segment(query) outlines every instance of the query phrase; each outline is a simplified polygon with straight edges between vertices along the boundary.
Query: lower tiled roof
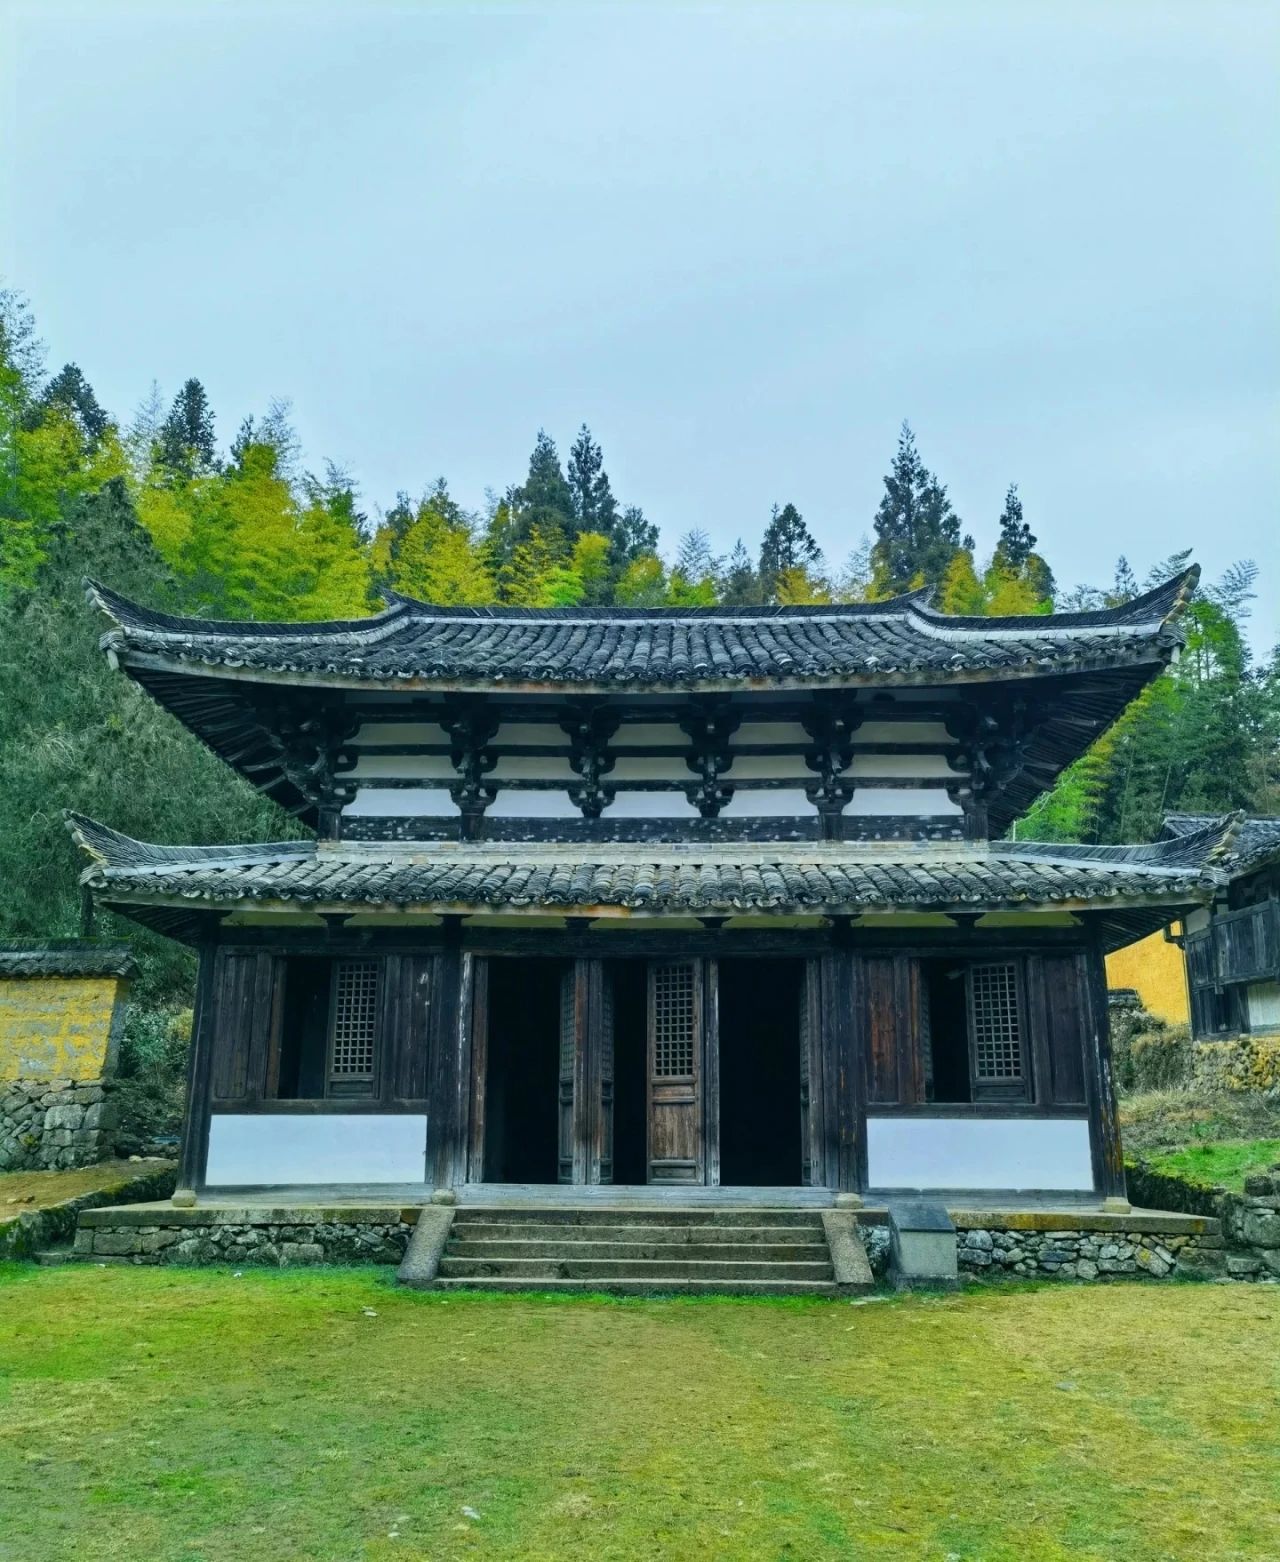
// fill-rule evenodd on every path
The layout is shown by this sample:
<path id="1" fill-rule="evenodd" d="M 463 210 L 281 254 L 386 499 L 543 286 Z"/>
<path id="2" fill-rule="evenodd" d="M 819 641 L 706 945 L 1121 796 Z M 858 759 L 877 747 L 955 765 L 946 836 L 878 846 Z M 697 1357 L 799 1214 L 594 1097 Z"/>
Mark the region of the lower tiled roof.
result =
<path id="1" fill-rule="evenodd" d="M 416 847 L 301 841 L 238 846 L 166 847 L 141 843 L 74 815 L 70 828 L 92 859 L 85 881 L 109 904 L 202 902 L 212 907 L 292 903 L 324 909 L 408 908 L 451 911 L 551 908 L 557 911 L 623 910 L 642 913 L 853 912 L 900 909 L 961 910 L 1135 904 L 1177 908 L 1206 900 L 1223 880 L 1215 861 L 1230 833 L 1230 823 L 1146 847 L 1088 847 L 1038 843 L 854 843 L 645 845 L 438 843 Z"/>
<path id="2" fill-rule="evenodd" d="M 38 978 L 47 977 L 88 978 L 129 975 L 135 966 L 131 950 L 124 944 L 101 945 L 85 943 L 73 945 L 0 945 L 0 978 Z"/>
<path id="3" fill-rule="evenodd" d="M 1280 815 L 1236 815 L 1237 826 L 1224 864 L 1233 877 L 1250 871 L 1274 856 L 1280 856 Z M 1219 827 L 1226 821 L 1218 815 L 1172 813 L 1164 817 L 1162 834 L 1167 839 L 1183 839 L 1195 836 L 1208 828 Z"/>

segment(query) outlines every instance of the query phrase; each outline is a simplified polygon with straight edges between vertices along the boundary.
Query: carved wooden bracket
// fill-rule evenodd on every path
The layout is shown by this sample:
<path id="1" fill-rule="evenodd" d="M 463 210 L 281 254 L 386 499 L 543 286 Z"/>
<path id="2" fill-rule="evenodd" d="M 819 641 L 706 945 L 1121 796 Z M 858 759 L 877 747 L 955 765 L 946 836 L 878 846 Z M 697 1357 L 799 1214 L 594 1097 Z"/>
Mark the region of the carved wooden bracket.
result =
<path id="1" fill-rule="evenodd" d="M 342 808 L 354 800 L 358 789 L 354 778 L 338 774 L 353 768 L 356 755 L 344 746 L 359 728 L 360 720 L 341 705 L 320 706 L 303 715 L 294 704 L 282 702 L 265 721 L 275 762 L 282 774 L 306 800 L 295 812 L 314 807 L 317 815 L 317 833 L 323 838 L 336 838 Z"/>
<path id="2" fill-rule="evenodd" d="M 450 760 L 459 778 L 450 786 L 450 794 L 461 815 L 461 834 L 463 839 L 473 839 L 478 833 L 484 812 L 497 796 L 497 786 L 483 780 L 496 766 L 497 755 L 488 745 L 497 730 L 497 719 L 490 709 L 480 701 L 458 701 L 447 704 L 442 723 L 451 740 Z"/>
<path id="3" fill-rule="evenodd" d="M 734 795 L 734 788 L 720 779 L 732 766 L 730 739 L 740 724 L 740 715 L 723 702 L 698 701 L 680 722 L 681 729 L 691 740 L 691 750 L 686 756 L 686 766 L 700 778 L 684 788 L 686 796 L 704 818 L 715 818 Z"/>
<path id="4" fill-rule="evenodd" d="M 853 759 L 853 735 L 865 718 L 851 705 L 822 702 L 810 707 L 801 718 L 806 731 L 814 740 L 814 746 L 803 755 L 807 766 L 819 779 L 805 786 L 805 795 L 821 815 L 823 837 L 828 839 L 840 838 L 839 817 L 854 795 L 854 780 L 844 774 Z"/>
<path id="5" fill-rule="evenodd" d="M 965 779 L 947 787 L 948 796 L 960 805 L 965 814 L 968 835 L 984 839 L 988 833 L 988 810 L 991 802 L 1027 767 L 1027 755 L 1037 724 L 1030 702 L 1016 697 L 997 709 L 979 714 L 968 707 L 963 714 L 949 718 L 946 724 L 949 735 L 960 741 L 960 749 L 947 760 L 952 769 L 966 772 Z"/>
<path id="6" fill-rule="evenodd" d="M 602 781 L 602 777 L 614 768 L 615 758 L 607 745 L 620 724 L 617 714 L 598 704 L 575 707 L 561 723 L 562 730 L 570 737 L 570 765 L 580 780 L 570 785 L 568 795 L 586 819 L 597 819 L 616 794 L 616 789 Z"/>

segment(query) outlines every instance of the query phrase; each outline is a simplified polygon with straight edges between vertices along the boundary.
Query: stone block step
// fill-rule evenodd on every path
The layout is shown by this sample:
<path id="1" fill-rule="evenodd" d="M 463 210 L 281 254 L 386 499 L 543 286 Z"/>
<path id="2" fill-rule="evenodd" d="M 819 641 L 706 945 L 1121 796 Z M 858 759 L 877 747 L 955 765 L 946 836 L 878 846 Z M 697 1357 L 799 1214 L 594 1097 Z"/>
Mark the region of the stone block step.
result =
<path id="1" fill-rule="evenodd" d="M 826 1261 L 829 1251 L 822 1241 L 802 1242 L 667 1240 L 666 1233 L 657 1232 L 599 1239 L 594 1230 L 587 1240 L 541 1233 L 533 1237 L 472 1239 L 469 1235 L 450 1239 L 446 1251 L 449 1257 L 493 1260 L 532 1258 L 632 1259 L 693 1261 L 766 1261 L 771 1262 Z M 615 1228 L 601 1227 L 597 1231 L 608 1232 Z"/>
<path id="2" fill-rule="evenodd" d="M 454 1225 L 532 1223 L 570 1226 L 611 1225 L 713 1226 L 717 1228 L 751 1226 L 788 1227 L 822 1231 L 820 1212 L 798 1209 L 745 1208 L 741 1209 L 688 1208 L 562 1207 L 558 1206 L 530 1207 L 464 1205 L 456 1208 Z"/>
<path id="3" fill-rule="evenodd" d="M 823 1226 L 802 1227 L 762 1225 L 716 1226 L 703 1224 L 670 1225 L 662 1222 L 642 1223 L 591 1223 L 581 1226 L 522 1220 L 482 1222 L 459 1222 L 455 1220 L 453 1231 L 456 1239 L 517 1241 L 550 1238 L 566 1241 L 648 1241 L 695 1244 L 713 1242 L 788 1244 L 805 1245 L 824 1242 Z"/>
<path id="4" fill-rule="evenodd" d="M 434 1286 L 442 1291 L 517 1292 L 590 1295 L 595 1294 L 642 1296 L 682 1295 L 734 1296 L 803 1296 L 825 1299 L 836 1297 L 839 1293 L 834 1283 L 820 1280 L 718 1279 L 694 1279 L 669 1276 L 655 1276 L 651 1278 L 536 1279 L 499 1277 L 441 1277 Z"/>
<path id="5" fill-rule="evenodd" d="M 69 1264 L 87 1264 L 101 1266 L 112 1264 L 127 1264 L 131 1262 L 129 1258 L 112 1255 L 103 1255 L 79 1251 L 68 1245 L 39 1250 L 34 1255 L 34 1261 L 40 1266 L 57 1266 Z"/>
<path id="6" fill-rule="evenodd" d="M 600 1259 L 583 1257 L 482 1259 L 453 1257 L 451 1248 L 446 1248 L 439 1270 L 441 1278 L 466 1278 L 489 1277 L 537 1282 L 546 1279 L 622 1279 L 649 1280 L 682 1279 L 714 1281 L 749 1280 L 795 1280 L 832 1281 L 833 1271 L 829 1259 L 780 1263 L 765 1261 L 707 1261 L 683 1259 Z"/>

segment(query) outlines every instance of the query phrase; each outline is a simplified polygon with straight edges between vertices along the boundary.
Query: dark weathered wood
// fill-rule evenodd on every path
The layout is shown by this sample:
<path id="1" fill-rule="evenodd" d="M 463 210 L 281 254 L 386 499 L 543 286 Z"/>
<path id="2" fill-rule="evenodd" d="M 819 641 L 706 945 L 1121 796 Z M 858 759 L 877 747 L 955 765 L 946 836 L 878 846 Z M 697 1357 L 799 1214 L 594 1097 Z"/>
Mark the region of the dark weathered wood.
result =
<path id="1" fill-rule="evenodd" d="M 700 1037 L 698 1041 L 702 1065 L 703 1127 L 703 1180 L 707 1186 L 719 1186 L 721 1178 L 721 1056 L 719 974 L 718 962 L 712 959 L 700 961 Z"/>
<path id="2" fill-rule="evenodd" d="M 704 974 L 701 961 L 651 962 L 647 978 L 648 1087 L 647 1094 L 648 1138 L 648 1181 L 658 1183 L 702 1183 L 705 1178 L 705 1120 L 702 1091 L 703 1080 Z M 674 1074 L 660 1067 L 658 1029 L 662 994 L 672 967 L 688 971 L 692 989 L 692 1042 L 689 1071 Z"/>
<path id="3" fill-rule="evenodd" d="M 472 986 L 471 1095 L 468 1164 L 468 1181 L 478 1183 L 485 1181 L 485 1155 L 487 1120 L 486 1107 L 488 1078 L 490 1009 L 489 1004 L 490 961 L 479 956 L 474 960 Z"/>
<path id="4" fill-rule="evenodd" d="M 1091 1023 L 1088 965 L 1084 952 L 1031 955 L 1026 960 L 1027 981 L 1032 1018 L 1036 1079 L 1036 1099 L 1056 1106 L 1079 1105 L 1086 1103 L 1085 1058 L 1088 1031 Z M 1041 996 L 1042 1011 L 1036 1015 L 1034 995 L 1038 986 Z"/>
<path id="5" fill-rule="evenodd" d="M 185 1190 L 196 1190 L 204 1185 L 207 1160 L 209 1120 L 211 1101 L 215 970 L 217 953 L 216 946 L 208 944 L 200 949 L 187 1072 L 186 1108 L 183 1120 L 177 1179 L 177 1186 Z"/>
<path id="6" fill-rule="evenodd" d="M 855 956 L 843 947 L 820 957 L 822 1075 L 823 1079 L 823 1156 L 827 1185 L 846 1191 L 860 1190 L 866 1183 L 865 1104 L 865 1031 L 855 1011 L 859 999 Z"/>
<path id="7" fill-rule="evenodd" d="M 1087 973 L 1086 1082 L 1089 1112 L 1093 1130 L 1091 1137 L 1097 1190 L 1105 1197 L 1126 1197 L 1126 1183 L 1112 1063 L 1104 956 L 1096 942 L 1084 956 Z"/>
<path id="8" fill-rule="evenodd" d="M 430 1064 L 428 1079 L 428 1161 L 436 1187 L 455 1187 L 465 1181 L 470 1137 L 468 1120 L 471 1095 L 471 991 L 474 957 L 455 945 L 444 950 L 437 959 L 435 997 L 431 1005 Z"/>
<path id="9" fill-rule="evenodd" d="M 212 1004 L 216 1018 L 214 1027 L 212 1095 L 215 1100 L 259 1100 L 266 1094 L 273 1030 L 282 1012 L 275 991 L 283 975 L 281 962 L 269 952 L 220 947 L 216 953 Z"/>

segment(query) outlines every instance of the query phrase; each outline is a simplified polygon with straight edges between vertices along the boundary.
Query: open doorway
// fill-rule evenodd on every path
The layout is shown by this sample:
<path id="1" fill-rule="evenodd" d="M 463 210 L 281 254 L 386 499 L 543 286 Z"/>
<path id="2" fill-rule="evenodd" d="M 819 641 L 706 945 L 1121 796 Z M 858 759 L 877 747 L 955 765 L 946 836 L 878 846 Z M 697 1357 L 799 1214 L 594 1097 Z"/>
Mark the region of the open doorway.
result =
<path id="1" fill-rule="evenodd" d="M 614 1063 L 613 1180 L 616 1184 L 641 1185 L 647 1181 L 647 1034 L 646 991 L 647 963 L 640 960 L 620 960 L 607 963 L 612 989 L 614 1025 Z"/>
<path id="2" fill-rule="evenodd" d="M 552 959 L 503 957 L 490 960 L 488 980 L 488 1049 L 485 1086 L 485 1181 L 494 1182 L 556 1183 L 558 1171 L 558 1092 L 561 980 L 566 962 Z"/>
<path id="3" fill-rule="evenodd" d="M 732 958 L 719 961 L 720 1144 L 722 1184 L 742 1186 L 798 1186 L 802 1182 L 800 1067 L 800 1001 L 803 964 L 797 959 Z"/>

